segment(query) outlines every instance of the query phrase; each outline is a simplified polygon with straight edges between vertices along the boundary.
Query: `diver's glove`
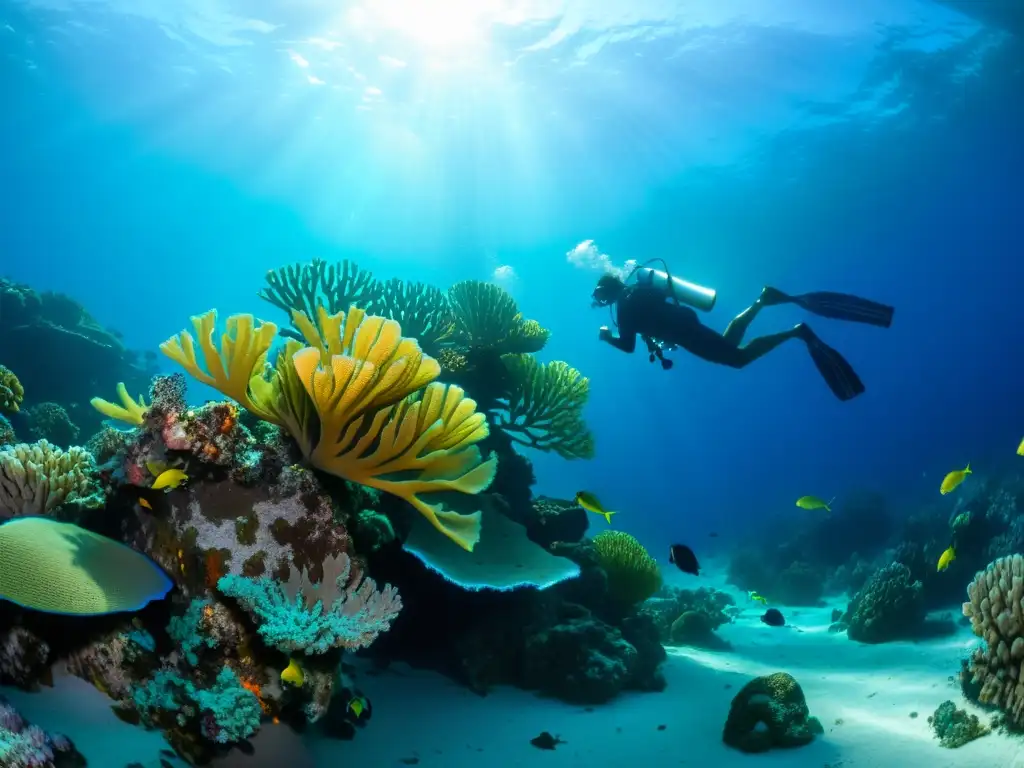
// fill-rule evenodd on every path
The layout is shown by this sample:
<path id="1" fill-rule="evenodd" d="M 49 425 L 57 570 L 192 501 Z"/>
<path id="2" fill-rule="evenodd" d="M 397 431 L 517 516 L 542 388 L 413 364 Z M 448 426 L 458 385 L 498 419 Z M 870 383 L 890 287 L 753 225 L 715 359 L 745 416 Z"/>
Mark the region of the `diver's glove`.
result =
<path id="1" fill-rule="evenodd" d="M 612 333 L 609 327 L 603 325 L 599 330 L 599 340 L 608 342 L 612 337 Z"/>

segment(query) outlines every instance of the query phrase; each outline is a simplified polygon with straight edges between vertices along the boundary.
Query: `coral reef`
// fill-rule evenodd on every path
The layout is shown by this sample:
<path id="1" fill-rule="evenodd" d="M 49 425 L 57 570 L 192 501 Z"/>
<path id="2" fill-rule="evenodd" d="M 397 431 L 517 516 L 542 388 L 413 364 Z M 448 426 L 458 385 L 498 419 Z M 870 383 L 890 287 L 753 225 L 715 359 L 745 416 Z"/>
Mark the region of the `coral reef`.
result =
<path id="1" fill-rule="evenodd" d="M 949 748 L 958 748 L 991 732 L 991 728 L 981 723 L 978 717 L 956 707 L 952 701 L 947 700 L 941 704 L 928 719 L 942 747 Z"/>
<path id="2" fill-rule="evenodd" d="M 697 590 L 688 590 L 673 588 L 663 588 L 655 596 L 640 607 L 639 614 L 651 617 L 661 642 L 682 645 L 692 645 L 714 649 L 729 649 L 729 644 L 713 633 L 721 626 L 734 620 L 725 610 L 736 605 L 731 595 L 709 588 L 701 588 Z"/>
<path id="3" fill-rule="evenodd" d="M 491 350 L 501 354 L 526 354 L 539 352 L 545 346 L 550 334 L 535 321 L 523 319 L 513 298 L 499 286 L 474 280 L 467 280 L 455 284 L 448 290 L 448 298 L 455 324 L 453 335 L 457 346 L 475 350 Z"/>
<path id="4" fill-rule="evenodd" d="M 556 542 L 580 542 L 589 527 L 589 520 L 586 512 L 573 501 L 557 499 L 540 495 L 532 501 L 530 512 L 523 521 L 530 539 L 548 548 Z"/>
<path id="5" fill-rule="evenodd" d="M 733 699 L 723 733 L 723 741 L 729 746 L 747 753 L 765 752 L 773 748 L 788 748 L 802 746 L 811 742 L 816 734 L 824 732 L 818 720 L 811 716 L 801 687 L 790 674 L 778 672 L 749 681 Z"/>
<path id="6" fill-rule="evenodd" d="M 260 418 L 287 429 L 309 461 L 320 470 L 399 496 L 414 506 L 441 532 L 470 551 L 479 537 L 479 516 L 450 513 L 439 503 L 428 503 L 423 497 L 448 491 L 476 494 L 485 489 L 494 476 L 496 458 L 483 459 L 474 444 L 487 435 L 486 421 L 460 388 L 432 382 L 440 372 L 437 362 L 423 354 L 414 340 L 403 338 L 398 323 L 369 315 L 353 307 L 349 312 L 329 316 L 321 307 L 316 324 L 297 311 L 292 320 L 301 328 L 308 346 L 289 340 L 268 380 L 262 376 L 267 354 L 277 329 L 272 323 L 256 325 L 251 315 L 232 316 L 220 350 L 213 345 L 215 311 L 192 319 L 208 370 L 200 368 L 192 335 L 185 331 L 162 345 L 162 350 L 200 381 L 221 391 Z"/>
<path id="7" fill-rule="evenodd" d="M 83 434 L 90 434 L 100 427 L 100 418 L 87 407 L 94 391 L 112 391 L 118 381 L 126 382 L 131 389 L 144 389 L 155 372 L 155 354 L 148 352 L 141 355 L 126 348 L 115 331 L 104 328 L 77 302 L 62 294 L 50 292 L 38 293 L 27 286 L 0 278 L 0 303 L 4 312 L 4 331 L 0 338 L 0 362 L 17 372 L 25 394 L 35 403 L 51 402 L 58 404 L 74 417 Z M 40 354 L 40 350 L 58 351 L 60 353 Z"/>
<path id="8" fill-rule="evenodd" d="M 969 600 L 963 604 L 963 614 L 970 619 L 972 631 L 985 642 L 982 647 L 975 649 L 961 672 L 961 680 L 966 692 L 979 702 L 1003 710 L 1007 724 L 1017 728 L 1024 726 L 1024 686 L 1021 681 L 1022 666 L 1024 659 L 1024 556 L 1014 555 L 994 561 L 983 572 L 979 572 L 967 589 Z"/>
<path id="9" fill-rule="evenodd" d="M 0 414 L 0 447 L 17 442 L 17 437 L 14 429 L 9 420 L 2 414 Z"/>

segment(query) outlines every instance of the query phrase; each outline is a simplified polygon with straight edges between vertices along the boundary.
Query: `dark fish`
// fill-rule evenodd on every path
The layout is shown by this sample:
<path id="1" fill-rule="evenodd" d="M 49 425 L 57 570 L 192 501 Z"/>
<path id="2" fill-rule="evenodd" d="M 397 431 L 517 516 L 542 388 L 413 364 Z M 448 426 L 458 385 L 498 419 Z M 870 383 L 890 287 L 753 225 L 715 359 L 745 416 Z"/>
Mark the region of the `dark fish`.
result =
<path id="1" fill-rule="evenodd" d="M 685 545 L 679 544 L 673 544 L 670 548 L 669 560 L 677 566 L 682 571 L 694 575 L 699 575 L 699 564 L 695 555 L 691 549 Z"/>
<path id="2" fill-rule="evenodd" d="M 709 536 L 713 538 L 716 538 L 720 535 L 716 532 L 711 532 L 710 531 Z"/>
<path id="3" fill-rule="evenodd" d="M 762 622 L 770 626 L 777 627 L 785 626 L 786 622 L 782 613 L 778 610 L 774 608 L 769 608 L 761 618 Z"/>
<path id="4" fill-rule="evenodd" d="M 529 742 L 534 746 L 540 749 L 550 750 L 554 750 L 557 744 L 567 743 L 556 736 L 552 736 L 549 732 L 544 731 Z"/>

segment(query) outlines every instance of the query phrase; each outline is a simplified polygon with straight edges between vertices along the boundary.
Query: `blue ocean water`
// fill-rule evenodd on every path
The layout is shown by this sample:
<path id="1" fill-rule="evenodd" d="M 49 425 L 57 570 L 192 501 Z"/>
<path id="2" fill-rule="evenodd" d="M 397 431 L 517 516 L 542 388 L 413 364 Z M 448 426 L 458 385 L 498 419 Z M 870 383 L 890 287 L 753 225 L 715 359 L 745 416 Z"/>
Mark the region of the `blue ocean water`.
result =
<path id="1" fill-rule="evenodd" d="M 710 558 L 764 527 L 792 525 L 799 495 L 842 496 L 868 489 L 909 511 L 932 499 L 945 472 L 967 465 L 992 473 L 1019 469 L 1024 406 L 1020 396 L 1024 230 L 1024 45 L 1010 12 L 920 0 L 737 2 L 393 1 L 346 3 L 215 0 L 5 0 L 0 6 L 0 274 L 35 288 L 67 293 L 136 349 L 153 349 L 202 311 L 249 312 L 282 323 L 281 313 L 255 297 L 269 269 L 312 258 L 353 260 L 378 275 L 448 286 L 466 278 L 497 282 L 552 333 L 541 359 L 567 361 L 591 380 L 586 419 L 596 438 L 596 457 L 583 462 L 532 452 L 537 492 L 565 499 L 586 488 L 620 513 L 616 520 L 665 564 L 671 541 L 697 542 Z M 889 330 L 811 317 L 812 327 L 854 365 L 868 391 L 850 402 L 838 402 L 819 377 L 803 345 L 791 342 L 744 370 L 719 367 L 674 351 L 671 371 L 598 342 L 608 310 L 590 308 L 591 291 L 605 268 L 663 258 L 675 274 L 718 291 L 718 304 L 703 320 L 719 331 L 768 284 L 793 293 L 822 290 L 856 293 L 896 307 Z M 792 307 L 771 307 L 759 315 L 750 334 L 780 330 L 808 317 Z M 214 393 L 190 384 L 190 399 L 200 404 Z"/>

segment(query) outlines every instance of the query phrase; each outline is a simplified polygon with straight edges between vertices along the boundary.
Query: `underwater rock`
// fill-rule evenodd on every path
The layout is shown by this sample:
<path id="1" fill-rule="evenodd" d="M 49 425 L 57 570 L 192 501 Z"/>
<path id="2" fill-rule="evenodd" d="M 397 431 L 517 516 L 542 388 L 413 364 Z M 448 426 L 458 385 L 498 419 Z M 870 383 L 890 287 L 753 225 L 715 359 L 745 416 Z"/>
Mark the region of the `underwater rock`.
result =
<path id="1" fill-rule="evenodd" d="M 528 534 L 532 540 L 546 547 L 550 547 L 554 542 L 579 542 L 585 534 L 589 525 L 588 513 L 572 501 L 562 500 L 541 496 L 533 501 L 532 509 L 533 513 L 525 523 Z"/>
<path id="2" fill-rule="evenodd" d="M 947 700 L 939 706 L 928 720 L 940 742 L 940 746 L 951 749 L 960 747 L 991 732 L 991 728 L 983 724 L 976 715 L 970 714 L 964 710 L 958 709 L 952 701 Z"/>
<path id="3" fill-rule="evenodd" d="M 703 620 L 711 632 L 717 630 L 721 625 L 732 622 L 732 617 L 725 612 L 729 608 L 735 606 L 735 600 L 727 593 L 704 587 L 694 590 L 663 587 L 656 596 L 642 604 L 638 609 L 639 614 L 650 616 L 655 624 L 662 642 L 673 642 L 672 627 L 684 613 L 695 612 L 703 615 Z M 715 647 L 729 647 L 716 640 L 711 641 Z M 685 644 L 691 644 L 684 641 L 676 640 Z"/>
<path id="4" fill-rule="evenodd" d="M 774 748 L 789 748 L 805 745 L 811 742 L 815 735 L 823 732 L 820 722 L 810 715 L 802 689 L 792 676 L 782 671 L 751 680 L 734 696 L 723 732 L 723 742 L 729 746 L 747 753 L 764 752 Z"/>
<path id="5" fill-rule="evenodd" d="M 536 737 L 530 740 L 531 745 L 543 750 L 554 750 L 558 744 L 567 743 L 558 737 L 553 735 L 546 731 L 544 731 Z"/>
<path id="6" fill-rule="evenodd" d="M 769 626 L 776 627 L 783 627 L 786 623 L 784 616 L 778 609 L 770 608 L 761 617 L 762 622 Z"/>
<path id="7" fill-rule="evenodd" d="M 673 644 L 680 645 L 687 645 L 715 650 L 731 650 L 731 645 L 713 632 L 714 626 L 712 621 L 706 613 L 699 611 L 686 611 L 673 622 L 670 632 L 670 639 Z"/>

